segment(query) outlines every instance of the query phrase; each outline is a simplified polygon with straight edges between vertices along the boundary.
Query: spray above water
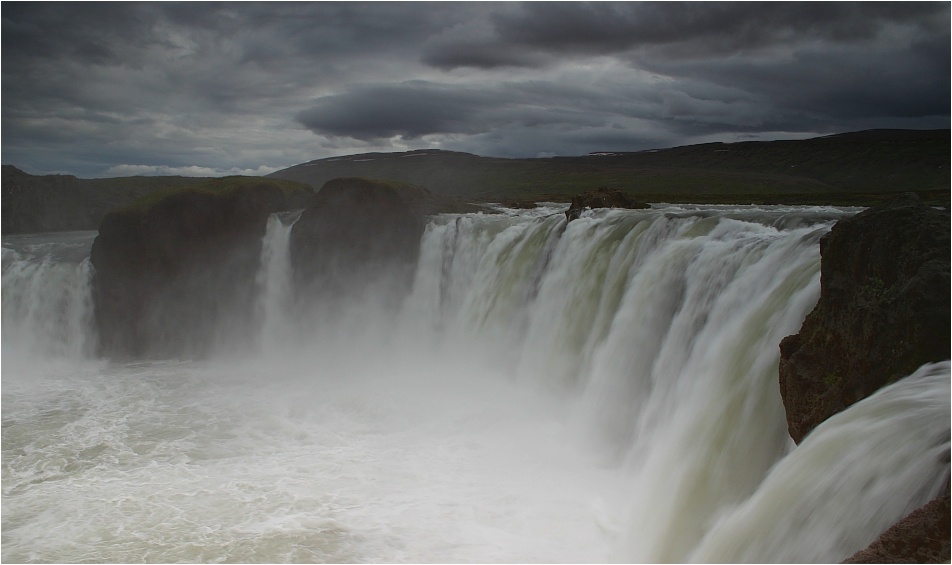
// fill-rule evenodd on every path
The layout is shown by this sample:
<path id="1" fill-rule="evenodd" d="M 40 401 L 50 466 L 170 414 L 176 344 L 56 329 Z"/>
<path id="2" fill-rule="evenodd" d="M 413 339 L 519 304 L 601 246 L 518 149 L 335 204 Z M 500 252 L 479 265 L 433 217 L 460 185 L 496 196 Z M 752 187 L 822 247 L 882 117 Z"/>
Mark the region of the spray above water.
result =
<path id="1" fill-rule="evenodd" d="M 933 492 L 936 478 L 948 473 L 948 456 L 913 473 L 855 444 L 846 458 L 861 462 L 879 503 L 857 506 L 856 517 L 831 516 L 823 533 L 839 542 L 818 542 L 814 525 L 788 521 L 765 510 L 800 484 L 774 477 L 801 476 L 820 493 L 837 491 L 835 464 L 788 440 L 777 382 L 779 340 L 797 329 L 819 293 L 818 240 L 845 211 L 795 208 L 691 208 L 587 213 L 569 224 L 555 207 L 527 212 L 435 216 L 424 232 L 412 284 L 402 302 L 295 293 L 287 247 L 294 218 L 271 217 L 262 246 L 254 346 L 207 360 L 77 365 L 68 373 L 4 372 L 3 501 L 4 561 L 201 561 L 572 562 L 720 560 L 833 560 L 862 547 L 883 519 L 870 520 L 868 512 L 900 513 Z M 5 243 L 3 352 L 81 359 L 89 350 L 51 347 L 25 349 L 23 339 L 68 343 L 32 317 L 30 291 L 53 297 L 88 292 L 80 275 L 42 288 L 27 283 L 40 262 Z M 902 440 L 932 427 L 934 415 L 948 409 L 948 378 L 938 387 L 933 366 L 909 402 L 895 395 L 844 411 L 839 420 L 865 429 L 864 446 L 886 440 L 930 453 L 942 445 Z M 823 515 L 823 494 L 804 497 L 802 515 Z M 902 402 L 930 404 L 923 418 L 897 409 Z M 887 494 L 894 480 L 919 486 Z M 758 515 L 756 532 L 738 516 Z M 76 322 L 91 336 L 87 312 Z"/>

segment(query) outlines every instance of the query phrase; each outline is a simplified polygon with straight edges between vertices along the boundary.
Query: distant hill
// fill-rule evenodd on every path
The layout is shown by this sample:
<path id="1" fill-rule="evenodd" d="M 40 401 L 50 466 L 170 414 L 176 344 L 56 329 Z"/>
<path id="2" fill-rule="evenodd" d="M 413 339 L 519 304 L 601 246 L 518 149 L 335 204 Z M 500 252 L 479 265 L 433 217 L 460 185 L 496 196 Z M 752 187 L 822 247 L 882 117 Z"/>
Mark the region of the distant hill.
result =
<path id="1" fill-rule="evenodd" d="M 69 175 L 52 175 L 38 176 L 30 175 L 11 165 L 3 165 L 0 186 L 2 193 L 2 220 L 0 230 L 4 234 L 78 230 L 97 230 L 103 216 L 111 209 L 129 204 L 141 196 L 158 190 L 198 183 L 206 179 L 191 177 L 168 176 L 160 177 L 131 177 L 100 179 L 82 179 Z"/>
<path id="2" fill-rule="evenodd" d="M 636 152 L 602 152 L 583 156 L 527 159 L 488 158 L 465 153 L 434 150 L 424 150 L 396 153 L 372 153 L 316 160 L 273 173 L 273 177 L 299 181 L 318 188 L 331 178 L 358 176 L 393 180 L 426 186 L 435 193 L 478 201 L 527 200 L 549 197 L 563 200 L 577 193 L 602 186 L 621 189 L 644 200 L 827 203 L 871 203 L 896 192 L 917 191 L 929 200 L 947 201 L 950 184 L 950 129 L 938 130 L 871 130 L 802 140 L 703 144 Z"/>
<path id="3" fill-rule="evenodd" d="M 649 202 L 760 203 L 872 205 L 898 192 L 917 192 L 928 204 L 950 204 L 950 129 L 936 130 L 872 130 L 793 141 L 712 143 L 636 152 L 601 152 L 583 156 L 527 159 L 492 158 L 451 151 L 425 150 L 396 153 L 372 153 L 315 160 L 273 173 L 270 177 L 301 182 L 317 190 L 331 178 L 359 177 L 389 180 L 426 187 L 436 195 L 472 202 L 505 202 L 518 205 L 540 200 L 569 201 L 573 195 L 599 187 L 619 188 L 640 200 Z M 33 176 L 9 165 L 2 166 L 2 234 L 97 229 L 105 213 L 157 190 L 196 184 L 210 179 L 190 177 L 133 177 L 98 179 L 81 179 L 66 175 Z"/>

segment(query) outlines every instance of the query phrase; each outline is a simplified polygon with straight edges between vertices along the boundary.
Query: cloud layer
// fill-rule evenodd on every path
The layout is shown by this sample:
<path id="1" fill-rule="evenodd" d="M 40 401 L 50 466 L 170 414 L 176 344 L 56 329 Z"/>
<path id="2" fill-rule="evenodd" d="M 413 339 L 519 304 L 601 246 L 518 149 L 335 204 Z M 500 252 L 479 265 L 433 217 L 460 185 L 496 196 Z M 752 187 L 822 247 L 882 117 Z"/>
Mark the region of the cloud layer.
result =
<path id="1" fill-rule="evenodd" d="M 949 128 L 950 87 L 950 8 L 948 3 L 640 3 L 315 3 L 113 3 L 93 4 L 3 3 L 2 128 L 3 161 L 34 173 L 65 172 L 85 177 L 199 171 L 203 174 L 264 173 L 312 159 L 358 152 L 440 148 L 497 156 L 575 155 L 604 150 L 633 150 L 714 140 L 793 138 L 876 127 Z"/>

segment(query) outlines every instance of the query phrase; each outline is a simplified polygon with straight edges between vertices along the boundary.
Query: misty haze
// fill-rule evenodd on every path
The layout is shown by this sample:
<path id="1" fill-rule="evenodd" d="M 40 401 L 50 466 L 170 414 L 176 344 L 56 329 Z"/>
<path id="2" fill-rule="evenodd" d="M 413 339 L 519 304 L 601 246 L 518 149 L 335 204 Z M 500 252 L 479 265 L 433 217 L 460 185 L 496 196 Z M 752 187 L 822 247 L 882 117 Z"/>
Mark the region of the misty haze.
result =
<path id="1" fill-rule="evenodd" d="M 530 563 L 677 562 L 715 563 L 948 562 L 950 450 L 949 5 L 945 3 L 165 3 L 55 4 L 6 2 L 3 13 L 2 405 L 2 558 L 4 562 Z"/>

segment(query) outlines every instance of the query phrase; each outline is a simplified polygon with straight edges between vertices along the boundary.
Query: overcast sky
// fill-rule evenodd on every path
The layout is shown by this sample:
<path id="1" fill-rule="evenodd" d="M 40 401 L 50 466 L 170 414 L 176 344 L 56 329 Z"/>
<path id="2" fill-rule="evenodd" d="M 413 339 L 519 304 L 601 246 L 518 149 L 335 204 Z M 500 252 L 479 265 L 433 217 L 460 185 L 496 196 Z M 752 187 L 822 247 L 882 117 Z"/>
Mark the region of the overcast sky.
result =
<path id="1" fill-rule="evenodd" d="M 94 177 L 146 174 L 264 174 L 309 160 L 355 153 L 435 148 L 506 157 L 531 157 L 667 147 L 701 142 L 798 138 L 872 128 L 950 128 L 950 3 L 717 3 L 538 3 L 332 3 L 2 3 L 2 161 L 34 174 L 63 173 Z"/>

